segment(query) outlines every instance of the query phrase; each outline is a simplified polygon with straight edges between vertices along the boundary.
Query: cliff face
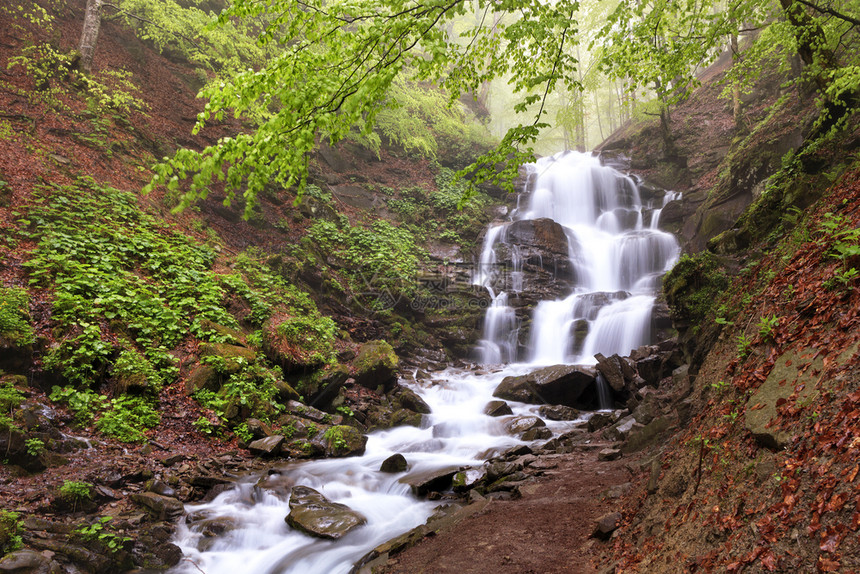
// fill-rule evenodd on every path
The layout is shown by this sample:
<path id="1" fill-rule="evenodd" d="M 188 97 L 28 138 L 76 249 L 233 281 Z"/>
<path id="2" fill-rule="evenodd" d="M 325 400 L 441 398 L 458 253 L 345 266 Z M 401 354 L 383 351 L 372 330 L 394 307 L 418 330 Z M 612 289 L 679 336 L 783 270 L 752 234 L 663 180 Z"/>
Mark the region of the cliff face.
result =
<path id="1" fill-rule="evenodd" d="M 655 121 L 631 124 L 599 146 L 605 156 L 623 156 L 633 170 L 652 182 L 684 192 L 684 198 L 665 208 L 660 221 L 680 234 L 688 254 L 664 279 L 664 291 L 693 379 L 690 395 L 676 406 L 682 423 L 664 446 L 643 462 L 639 488 L 625 500 L 624 525 L 605 559 L 616 572 L 743 571 L 853 571 L 860 567 L 856 491 L 860 387 L 858 319 L 860 259 L 860 174 L 857 153 L 860 131 L 856 113 L 843 130 L 813 141 L 810 126 L 817 113 L 812 94 L 782 89 L 777 75 L 766 75 L 744 106 L 744 124 L 733 126 L 729 101 L 716 99 L 726 61 L 707 71 L 701 89 L 671 111 L 675 155 L 669 157 Z"/>

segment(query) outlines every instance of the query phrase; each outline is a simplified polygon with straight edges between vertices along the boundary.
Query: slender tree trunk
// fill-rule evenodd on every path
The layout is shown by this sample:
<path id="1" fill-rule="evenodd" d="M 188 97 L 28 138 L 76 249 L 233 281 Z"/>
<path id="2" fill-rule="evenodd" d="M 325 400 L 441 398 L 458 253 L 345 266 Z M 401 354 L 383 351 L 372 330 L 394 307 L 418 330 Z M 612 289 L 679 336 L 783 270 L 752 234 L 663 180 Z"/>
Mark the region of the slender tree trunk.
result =
<path id="1" fill-rule="evenodd" d="M 595 113 L 597 120 L 598 127 L 600 138 L 601 143 L 605 138 L 602 125 L 601 116 L 601 112 L 599 104 L 599 93 L 595 93 Z"/>
<path id="2" fill-rule="evenodd" d="M 733 110 L 733 119 L 736 128 L 740 127 L 741 119 L 741 106 L 740 87 L 738 82 L 735 82 L 732 90 Z M 738 38 L 737 34 L 732 33 L 730 39 L 732 52 L 734 61 L 736 62 L 740 61 Z"/>
<path id="3" fill-rule="evenodd" d="M 80 68 L 83 72 L 87 73 L 91 72 L 97 40 L 101 22 L 101 9 L 104 0 L 87 0 L 87 4 L 85 14 L 83 27 L 80 39 L 79 50 L 81 55 Z"/>

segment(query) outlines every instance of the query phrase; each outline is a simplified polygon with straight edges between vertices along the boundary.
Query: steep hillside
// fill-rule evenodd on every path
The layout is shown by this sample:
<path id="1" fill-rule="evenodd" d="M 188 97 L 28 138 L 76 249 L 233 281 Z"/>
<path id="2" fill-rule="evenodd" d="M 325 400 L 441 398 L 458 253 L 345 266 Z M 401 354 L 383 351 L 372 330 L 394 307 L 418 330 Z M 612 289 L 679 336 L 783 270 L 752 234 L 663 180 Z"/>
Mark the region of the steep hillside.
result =
<path id="1" fill-rule="evenodd" d="M 312 162 L 310 186 L 299 202 L 295 190 L 267 189 L 250 220 L 243 219 L 243 199 L 228 203 L 222 186 L 213 185 L 207 199 L 176 213 L 178 198 L 159 190 L 142 197 L 153 163 L 182 145 L 196 149 L 245 127 L 227 119 L 193 136 L 190 131 L 203 104 L 194 96 L 208 75 L 172 52 L 162 53 L 113 20 L 104 21 L 93 75 L 87 79 L 76 70 L 74 56 L 85 0 L 47 5 L 50 21 L 0 9 L 0 380 L 0 493 L 0 555 L 20 547 L 57 553 L 56 560 L 24 553 L 44 568 L 92 568 L 101 573 L 170 566 L 182 556 L 168 540 L 182 502 L 198 500 L 269 458 L 339 457 L 363 451 L 368 430 L 419 423 L 428 406 L 396 382 L 405 363 L 431 368 L 469 355 L 481 317 L 483 295 L 469 288 L 470 254 L 480 232 L 503 202 L 482 192 L 463 212 L 456 207 L 463 188 L 451 171 L 487 145 L 481 126 L 466 110 L 446 116 L 458 135 L 438 134 L 436 157 L 397 144 L 382 135 L 376 146 L 356 141 L 322 149 Z M 416 105 L 437 105 L 444 96 L 428 91 Z M 274 432 L 291 437 L 283 446 L 266 441 Z"/>

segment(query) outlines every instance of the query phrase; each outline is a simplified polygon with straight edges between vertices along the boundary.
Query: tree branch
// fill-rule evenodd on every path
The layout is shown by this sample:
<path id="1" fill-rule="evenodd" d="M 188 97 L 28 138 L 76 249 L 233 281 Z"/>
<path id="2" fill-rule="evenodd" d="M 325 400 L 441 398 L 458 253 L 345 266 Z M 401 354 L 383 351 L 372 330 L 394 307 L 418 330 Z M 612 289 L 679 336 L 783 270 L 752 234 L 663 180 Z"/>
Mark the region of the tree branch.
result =
<path id="1" fill-rule="evenodd" d="M 177 32 L 168 29 L 150 20 L 122 9 L 118 6 L 110 3 L 105 2 L 101 5 L 109 7 L 117 11 L 117 13 L 122 14 L 139 21 L 144 22 L 166 31 L 171 34 L 187 41 L 194 45 L 198 50 L 202 51 L 201 46 L 193 39 Z"/>
<path id="2" fill-rule="evenodd" d="M 829 14 L 844 21 L 849 23 L 853 26 L 860 26 L 860 19 L 855 18 L 838 12 L 829 7 L 821 7 L 807 0 L 796 0 L 797 2 L 806 6 L 818 12 Z"/>

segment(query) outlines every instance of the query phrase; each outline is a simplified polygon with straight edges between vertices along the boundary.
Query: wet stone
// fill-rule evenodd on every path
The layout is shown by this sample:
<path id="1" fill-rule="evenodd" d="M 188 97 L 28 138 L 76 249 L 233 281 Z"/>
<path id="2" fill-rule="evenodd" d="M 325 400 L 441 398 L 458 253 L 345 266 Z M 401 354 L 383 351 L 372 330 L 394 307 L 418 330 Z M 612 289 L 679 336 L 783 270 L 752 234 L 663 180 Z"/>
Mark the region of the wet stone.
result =
<path id="1" fill-rule="evenodd" d="M 381 472 L 390 473 L 397 473 L 406 471 L 408 465 L 404 456 L 398 453 L 389 457 L 382 462 L 380 469 Z"/>
<path id="2" fill-rule="evenodd" d="M 510 407 L 505 401 L 499 400 L 493 400 L 487 404 L 484 410 L 484 414 L 493 417 L 508 415 L 512 415 L 512 411 Z"/>
<path id="3" fill-rule="evenodd" d="M 314 489 L 304 486 L 295 486 L 292 491 L 289 503 L 290 512 L 285 519 L 290 526 L 308 535 L 333 540 L 338 540 L 350 532 L 366 523 L 366 518 L 345 505 L 331 501 Z"/>

